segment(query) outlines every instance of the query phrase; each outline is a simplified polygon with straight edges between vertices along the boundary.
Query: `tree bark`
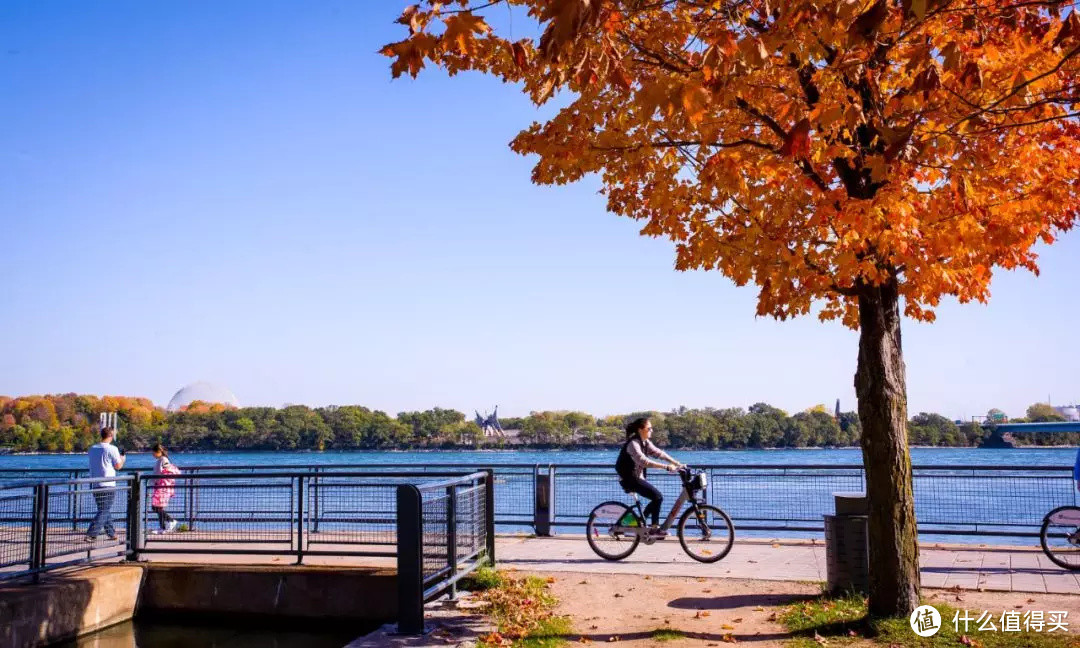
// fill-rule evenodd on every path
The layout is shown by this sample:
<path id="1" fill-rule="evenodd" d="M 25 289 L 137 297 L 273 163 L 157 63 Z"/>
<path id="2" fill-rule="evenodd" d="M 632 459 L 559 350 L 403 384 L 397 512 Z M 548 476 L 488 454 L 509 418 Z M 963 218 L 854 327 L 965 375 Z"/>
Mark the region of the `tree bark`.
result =
<path id="1" fill-rule="evenodd" d="M 859 292 L 860 340 L 855 386 L 862 432 L 861 442 L 870 510 L 868 524 L 869 560 L 869 612 L 872 617 L 907 617 L 919 604 L 920 581 L 916 523 L 914 512 L 911 463 L 907 440 L 906 377 L 901 345 L 901 323 L 897 282 L 895 278 L 880 286 L 861 285 Z"/>

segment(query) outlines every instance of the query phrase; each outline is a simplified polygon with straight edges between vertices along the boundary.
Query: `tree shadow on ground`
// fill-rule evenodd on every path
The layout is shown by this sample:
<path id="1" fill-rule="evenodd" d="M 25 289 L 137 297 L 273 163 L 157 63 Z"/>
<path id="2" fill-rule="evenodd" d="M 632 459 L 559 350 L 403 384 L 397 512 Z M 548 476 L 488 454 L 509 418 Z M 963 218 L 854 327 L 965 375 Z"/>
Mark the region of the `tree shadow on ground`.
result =
<path id="1" fill-rule="evenodd" d="M 771 593 L 761 594 L 756 593 L 741 595 L 706 597 L 686 597 L 674 599 L 668 603 L 669 607 L 680 609 L 705 610 L 721 610 L 755 606 L 771 606 L 784 605 L 816 599 L 819 595 Z"/>
<path id="2" fill-rule="evenodd" d="M 742 634 L 737 632 L 723 633 L 715 633 L 692 631 L 685 631 L 672 628 L 667 630 L 679 633 L 681 638 L 720 643 L 732 643 L 732 639 L 738 643 L 749 643 L 765 641 L 780 641 L 791 638 L 793 634 L 785 632 L 754 634 Z M 533 635 L 532 639 L 558 639 L 571 642 L 585 643 L 589 642 L 604 643 L 617 641 L 622 642 L 638 640 L 649 640 L 655 637 L 657 630 L 621 633 L 569 633 L 545 636 Z"/>

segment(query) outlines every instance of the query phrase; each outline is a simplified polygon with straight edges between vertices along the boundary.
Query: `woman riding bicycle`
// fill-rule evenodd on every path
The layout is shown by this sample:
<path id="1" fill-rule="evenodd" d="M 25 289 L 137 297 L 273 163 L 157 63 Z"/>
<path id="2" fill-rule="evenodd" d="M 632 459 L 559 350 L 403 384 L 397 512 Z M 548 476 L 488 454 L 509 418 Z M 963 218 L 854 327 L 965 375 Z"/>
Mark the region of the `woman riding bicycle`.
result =
<path id="1" fill-rule="evenodd" d="M 616 471 L 620 478 L 620 484 L 626 492 L 639 494 L 650 501 L 643 511 L 644 516 L 651 517 L 651 526 L 649 533 L 655 536 L 663 536 L 667 533 L 659 528 L 659 516 L 663 500 L 661 492 L 643 478 L 647 467 L 665 469 L 671 472 L 677 471 L 682 465 L 651 442 L 652 424 L 648 418 L 637 418 L 626 427 L 626 441 L 619 454 L 616 464 Z M 664 460 L 668 463 L 652 460 L 649 456 Z"/>

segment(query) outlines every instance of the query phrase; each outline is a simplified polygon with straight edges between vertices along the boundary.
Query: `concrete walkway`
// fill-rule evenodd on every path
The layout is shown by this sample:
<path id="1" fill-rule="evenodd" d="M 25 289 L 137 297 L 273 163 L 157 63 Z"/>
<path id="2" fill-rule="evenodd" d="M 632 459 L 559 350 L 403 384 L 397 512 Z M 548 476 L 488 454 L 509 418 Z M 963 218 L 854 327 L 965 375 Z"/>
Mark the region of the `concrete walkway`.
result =
<path id="1" fill-rule="evenodd" d="M 698 563 L 685 554 L 675 537 L 648 546 L 642 545 L 628 558 L 618 562 L 605 561 L 596 556 L 589 547 L 583 534 L 568 533 L 554 538 L 500 536 L 496 546 L 499 567 L 542 572 L 569 572 L 736 578 L 765 580 L 822 582 L 826 580 L 826 557 L 823 542 L 788 540 L 775 541 L 737 540 L 728 556 L 714 564 Z M 924 587 L 1069 594 L 1080 594 L 1080 572 L 1070 572 L 1053 565 L 1038 547 L 1005 547 L 931 544 L 922 546 L 920 551 L 922 583 Z"/>

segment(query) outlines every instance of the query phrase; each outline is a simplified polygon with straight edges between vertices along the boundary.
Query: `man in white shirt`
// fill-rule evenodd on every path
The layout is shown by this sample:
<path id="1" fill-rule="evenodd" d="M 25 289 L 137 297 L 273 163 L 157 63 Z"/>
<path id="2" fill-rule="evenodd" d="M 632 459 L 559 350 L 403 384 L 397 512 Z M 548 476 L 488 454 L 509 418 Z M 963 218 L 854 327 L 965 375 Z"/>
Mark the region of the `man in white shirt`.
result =
<path id="1" fill-rule="evenodd" d="M 99 478 L 116 477 L 116 471 L 123 467 L 126 457 L 112 443 L 115 437 L 114 429 L 108 427 L 101 430 L 101 442 L 91 447 L 88 452 L 89 462 L 89 474 L 91 478 Z M 92 543 L 103 528 L 109 540 L 117 540 L 116 531 L 112 521 L 112 512 L 116 497 L 115 481 L 103 480 L 92 484 L 92 491 L 97 509 L 97 514 L 91 524 L 84 540 Z"/>

